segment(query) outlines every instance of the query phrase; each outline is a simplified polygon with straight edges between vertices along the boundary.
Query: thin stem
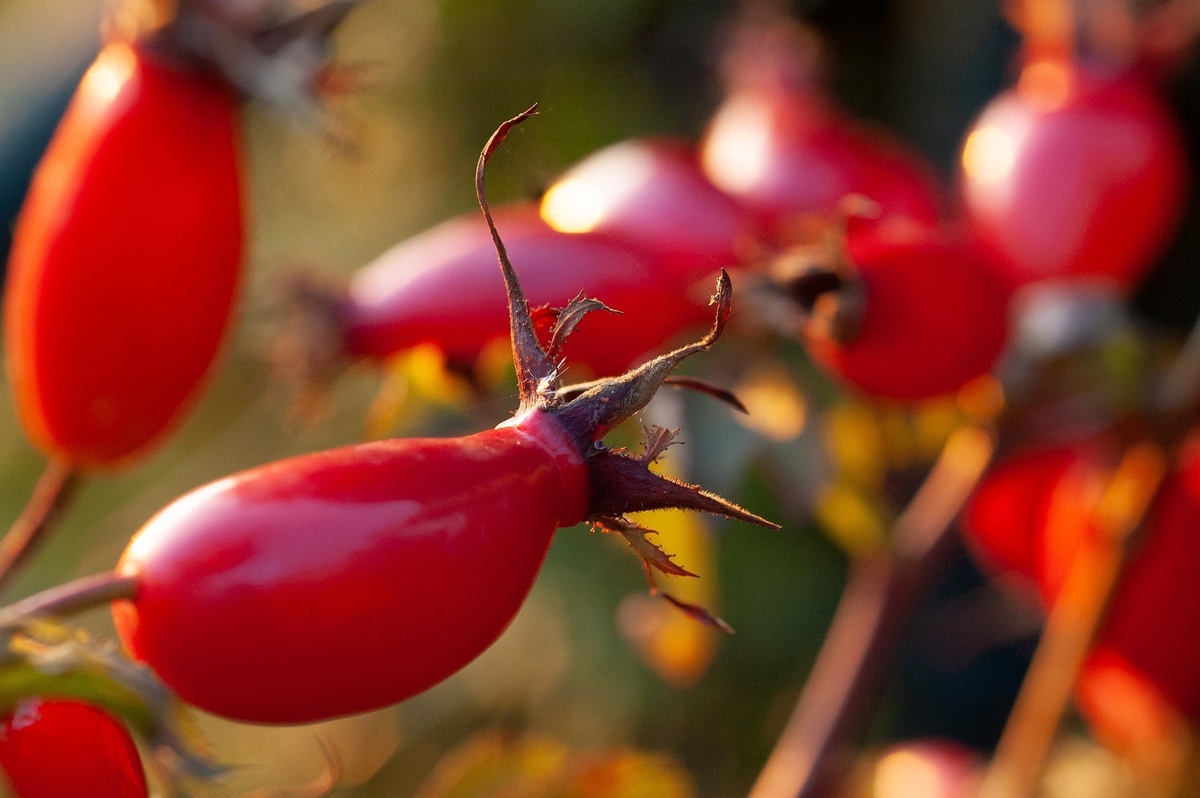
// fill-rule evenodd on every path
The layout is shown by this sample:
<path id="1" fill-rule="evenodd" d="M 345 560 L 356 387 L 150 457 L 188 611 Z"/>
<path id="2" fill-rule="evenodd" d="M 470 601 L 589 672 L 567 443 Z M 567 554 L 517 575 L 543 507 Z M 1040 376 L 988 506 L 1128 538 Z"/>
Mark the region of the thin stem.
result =
<path id="1" fill-rule="evenodd" d="M 862 557 L 855 562 L 830 629 L 792 715 L 750 794 L 751 798 L 812 798 L 834 794 L 850 765 L 850 749 L 869 718 L 908 621 L 952 549 L 951 524 L 987 468 L 995 448 L 991 436 L 981 429 L 973 427 L 961 430 L 950 438 L 933 469 L 893 527 L 890 549 Z"/>
<path id="2" fill-rule="evenodd" d="M 1046 758 L 1071 697 L 1073 686 L 1121 573 L 1129 538 L 1141 523 L 1165 475 L 1166 456 L 1159 447 L 1149 442 L 1130 447 L 1109 479 L 1104 492 L 1094 509 L 1092 521 L 1098 534 L 1083 543 L 1074 556 L 1058 598 L 1054 602 L 1033 659 L 980 790 L 980 798 L 1022 798 L 1033 795 L 1039 783 Z"/>
<path id="3" fill-rule="evenodd" d="M 39 478 L 26 505 L 0 542 L 0 589 L 7 584 L 16 568 L 52 529 L 55 519 L 70 499 L 80 480 L 79 473 L 64 462 L 51 460 Z"/>
<path id="4" fill-rule="evenodd" d="M 113 573 L 103 573 L 78 579 L 53 587 L 10 605 L 0 610 L 0 629 L 13 626 L 35 618 L 48 616 L 63 617 L 73 615 L 118 600 L 132 599 L 136 593 L 137 581 L 135 576 L 123 576 Z"/>

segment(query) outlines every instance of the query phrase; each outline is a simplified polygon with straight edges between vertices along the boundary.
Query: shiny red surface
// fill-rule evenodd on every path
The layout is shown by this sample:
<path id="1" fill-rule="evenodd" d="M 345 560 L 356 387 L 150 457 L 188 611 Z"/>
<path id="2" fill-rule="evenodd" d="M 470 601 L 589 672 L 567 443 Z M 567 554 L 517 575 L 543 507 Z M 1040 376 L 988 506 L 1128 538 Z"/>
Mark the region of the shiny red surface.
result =
<path id="1" fill-rule="evenodd" d="M 76 701 L 29 698 L 19 702 L 12 713 L 0 720 L 0 783 L 6 778 L 15 798 L 65 798 L 77 796 L 92 798 L 146 798 L 148 793 L 143 769 L 136 746 L 124 726 L 104 711 Z"/>
<path id="2" fill-rule="evenodd" d="M 969 244 L 942 238 L 923 227 L 903 236 L 867 237 L 851 245 L 851 258 L 865 284 L 866 308 L 861 329 L 853 340 L 842 345 L 828 338 L 806 335 L 806 343 L 814 359 L 842 379 L 870 395 L 909 402 L 951 393 L 992 368 L 1006 340 L 1008 291 L 986 262 Z"/>
<path id="3" fill-rule="evenodd" d="M 701 148 L 705 150 L 726 146 L 718 137 L 733 134 L 747 139 L 760 149 L 761 167 L 749 176 L 743 171 L 734 185 L 722 180 L 706 161 L 706 170 L 715 183 L 750 209 L 765 228 L 783 237 L 802 215 L 828 216 L 836 211 L 840 201 L 849 194 L 861 194 L 880 204 L 883 217 L 902 217 L 922 224 L 935 225 L 939 217 L 940 195 L 932 169 L 886 134 L 846 119 L 834 105 L 810 89 L 744 91 L 732 94 L 716 112 Z M 740 117 L 735 125 L 725 122 L 732 114 Z M 749 107 L 756 112 L 743 116 L 742 111 Z"/>
<path id="4" fill-rule="evenodd" d="M 658 352 L 661 345 L 692 325 L 706 322 L 709 283 L 697 292 L 674 276 L 677 272 L 648 253 L 598 234 L 557 233 L 542 221 L 533 205 L 500 209 L 495 221 L 531 306 L 564 306 L 581 291 L 624 314 L 593 313 L 581 323 L 564 350 L 569 363 L 585 364 L 596 376 L 614 375 Z M 392 248 L 357 273 L 351 283 L 346 309 L 348 349 L 357 356 L 383 358 L 425 342 L 435 344 L 452 360 L 472 362 L 487 344 L 507 338 L 509 326 L 503 281 L 490 235 L 480 214 L 474 212 L 439 225 Z"/>
<path id="5" fill-rule="evenodd" d="M 445 679 L 485 650 L 509 624 L 528 593 L 556 529 L 582 520 L 589 500 L 588 475 L 581 457 L 556 420 L 534 410 L 504 426 L 464 438 L 392 440 L 352 446 L 268 464 L 202 487 L 162 510 L 134 537 L 117 570 L 138 577 L 135 601 L 113 605 L 118 632 L 133 655 L 149 663 L 185 700 L 217 714 L 255 722 L 282 723 L 304 722 L 373 709 L 400 701 Z"/>
<path id="6" fill-rule="evenodd" d="M 988 129 L 994 141 L 1006 141 L 1012 162 L 1008 169 L 982 164 L 984 172 L 996 168 L 996 173 L 982 179 L 964 170 L 961 185 L 967 220 L 981 239 L 996 251 L 1015 285 L 1046 278 L 1081 277 L 1110 281 L 1129 291 L 1160 255 L 1180 218 L 1186 187 L 1187 163 L 1177 126 L 1152 86 L 1129 74 L 1106 78 L 1076 65 L 1063 66 L 1062 85 L 1054 81 L 1028 79 L 994 99 L 984 110 L 969 134 Z M 1025 68 L 1049 70 L 1044 63 Z"/>
<path id="7" fill-rule="evenodd" d="M 15 229 L 5 300 L 5 351 L 18 409 L 28 435 L 47 453 L 86 466 L 109 466 L 123 462 L 160 439 L 194 397 L 222 341 L 239 279 L 242 237 L 235 99 L 219 83 L 163 65 L 128 44 L 107 46 L 85 76 L 36 173 Z"/>
<path id="8" fill-rule="evenodd" d="M 723 268 L 735 268 L 753 250 L 755 231 L 749 214 L 740 204 L 711 184 L 702 170 L 692 147 L 687 142 L 663 139 L 638 139 L 618 143 L 594 152 L 565 172 L 547 190 L 547 195 L 569 181 L 578 181 L 589 186 L 588 200 L 595 203 L 596 220 L 589 231 L 616 237 L 639 248 L 658 253 L 665 263 L 675 268 L 677 279 L 689 283 L 703 279 Z"/>

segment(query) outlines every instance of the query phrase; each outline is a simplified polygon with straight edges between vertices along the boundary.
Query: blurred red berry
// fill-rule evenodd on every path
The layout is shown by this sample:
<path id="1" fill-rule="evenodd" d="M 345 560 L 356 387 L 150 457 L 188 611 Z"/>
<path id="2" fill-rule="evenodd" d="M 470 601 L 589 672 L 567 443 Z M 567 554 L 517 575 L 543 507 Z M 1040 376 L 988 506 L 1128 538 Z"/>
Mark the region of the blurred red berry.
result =
<path id="1" fill-rule="evenodd" d="M 655 252 L 676 278 L 687 283 L 711 276 L 717 269 L 737 267 L 754 249 L 754 231 L 748 213 L 734 200 L 712 185 L 699 167 L 692 146 L 687 142 L 662 139 L 637 139 L 614 144 L 589 155 L 560 176 L 546 191 L 541 206 L 541 215 L 554 229 L 568 233 L 592 232 L 612 236 L 643 250 Z"/>
<path id="2" fill-rule="evenodd" d="M 1015 88 L 1001 94 L 986 107 L 967 135 L 961 157 L 963 198 L 968 221 L 977 235 L 996 252 L 1011 281 L 1017 285 L 1048 278 L 1086 278 L 1108 281 L 1127 292 L 1139 281 L 1165 247 L 1180 217 L 1186 188 L 1187 162 L 1177 125 L 1153 87 L 1132 73 L 1108 75 L 1080 65 L 1043 59 L 1025 67 Z"/>
<path id="3" fill-rule="evenodd" d="M 5 295 L 5 353 L 18 411 L 28 435 L 47 454 L 85 467 L 120 465 L 160 440 L 194 399 L 223 338 L 239 281 L 243 241 L 236 97 L 223 82 L 133 45 L 111 44 L 104 49 L 84 77 L 36 173 L 16 226 Z"/>
<path id="4" fill-rule="evenodd" d="M 0 779 L 6 778 L 16 798 L 65 798 L 77 796 L 92 798 L 146 798 L 148 793 L 142 765 L 135 744 L 122 724 L 102 710 L 76 701 L 28 698 L 18 702 L 12 713 L 0 720 Z"/>
<path id="5" fill-rule="evenodd" d="M 1008 292 L 985 259 L 968 242 L 955 240 L 926 228 L 910 228 L 904 235 L 874 234 L 852 237 L 848 249 L 852 272 L 838 288 L 817 298 L 812 316 L 804 328 L 806 343 L 814 359 L 840 378 L 873 396 L 904 401 L 921 400 L 955 392 L 968 382 L 990 371 L 1006 341 Z M 821 303 L 834 305 L 830 316 L 822 312 Z M 850 328 L 840 329 L 844 310 Z"/>

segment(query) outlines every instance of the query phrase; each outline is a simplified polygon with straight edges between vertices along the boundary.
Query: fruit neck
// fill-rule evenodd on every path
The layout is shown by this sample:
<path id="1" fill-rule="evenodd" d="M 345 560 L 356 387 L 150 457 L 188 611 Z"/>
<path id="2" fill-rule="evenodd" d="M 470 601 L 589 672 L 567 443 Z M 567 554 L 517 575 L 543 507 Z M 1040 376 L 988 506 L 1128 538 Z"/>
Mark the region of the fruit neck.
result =
<path id="1" fill-rule="evenodd" d="M 591 486 L 588 466 L 578 445 L 559 422 L 550 414 L 535 408 L 501 423 L 497 428 L 512 428 L 538 445 L 540 449 L 548 453 L 556 465 L 561 484 L 561 512 L 559 526 L 563 527 L 572 526 L 584 520 L 589 513 L 591 502 Z"/>

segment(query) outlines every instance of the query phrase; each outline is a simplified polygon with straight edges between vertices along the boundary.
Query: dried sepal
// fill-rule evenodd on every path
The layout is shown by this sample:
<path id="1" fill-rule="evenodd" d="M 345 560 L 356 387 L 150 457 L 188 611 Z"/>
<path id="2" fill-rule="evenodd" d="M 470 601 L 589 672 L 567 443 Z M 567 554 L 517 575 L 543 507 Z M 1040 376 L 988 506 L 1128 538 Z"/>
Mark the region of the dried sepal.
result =
<path id="1" fill-rule="evenodd" d="M 658 532 L 621 517 L 613 516 L 606 516 L 594 519 L 595 524 L 608 531 L 622 535 L 642 560 L 644 566 L 672 576 L 695 577 L 696 575 L 674 562 L 669 555 L 657 544 L 649 540 L 647 536 Z"/>
<path id="2" fill-rule="evenodd" d="M 630 418 L 646 406 L 674 368 L 687 358 L 711 347 L 721 335 L 727 323 L 731 311 L 732 285 L 727 272 L 722 270 L 718 279 L 717 291 L 709 303 L 716 305 L 714 323 L 709 333 L 700 340 L 656 358 L 620 376 L 598 381 L 560 408 L 555 409 L 556 415 L 568 430 L 597 441 L 623 420 Z"/>
<path id="3" fill-rule="evenodd" d="M 779 529 L 779 525 L 762 518 L 729 501 L 695 486 L 673 480 L 650 471 L 643 459 L 611 450 L 596 450 L 589 458 L 593 501 L 589 518 L 613 517 L 639 511 L 674 508 L 692 509 L 724 516 L 772 529 Z"/>
<path id="4" fill-rule="evenodd" d="M 568 337 L 589 313 L 601 311 L 620 315 L 620 311 L 612 309 L 599 300 L 587 297 L 581 292 L 570 301 L 567 306 L 556 311 L 555 318 L 547 348 L 547 356 L 551 359 L 557 359 Z"/>
<path id="5" fill-rule="evenodd" d="M 665 378 L 662 384 L 690 390 L 710 396 L 732 407 L 743 414 L 749 414 L 749 410 L 732 391 L 705 380 L 691 376 L 677 375 L 672 375 Z"/>
<path id="6" fill-rule="evenodd" d="M 681 428 L 676 428 L 672 430 L 656 425 L 643 425 L 644 450 L 640 458 L 642 462 L 648 465 L 657 461 L 666 451 L 670 446 L 682 443 L 678 438 Z"/>
<path id="7" fill-rule="evenodd" d="M 211 780 L 227 770 L 215 762 L 210 748 L 189 711 L 147 666 L 128 660 L 110 644 L 97 643 L 83 633 L 49 620 L 36 619 L 5 627 L 0 634 L 0 712 L 9 712 L 20 700 L 34 696 L 75 699 L 100 707 L 119 717 L 146 740 L 159 759 L 165 762 L 173 776 Z"/>
<path id="8" fill-rule="evenodd" d="M 323 120 L 322 94 L 329 75 L 334 32 L 360 0 L 326 0 L 312 4 L 271 3 L 254 9 L 210 0 L 180 0 L 171 19 L 157 30 L 137 38 L 171 57 L 182 58 L 216 71 L 242 94 L 271 104 L 289 114 L 313 121 Z"/>
<path id="9" fill-rule="evenodd" d="M 556 371 L 553 361 L 546 353 L 539 342 L 532 314 L 505 246 L 496 227 L 486 196 L 484 176 L 487 163 L 511 129 L 537 112 L 537 103 L 529 109 L 501 124 L 488 140 L 479 157 L 475 175 L 476 196 L 495 247 L 505 283 L 510 319 L 510 334 L 520 399 L 519 413 L 538 405 L 539 396 L 553 391 Z"/>
<path id="10" fill-rule="evenodd" d="M 662 598 L 692 618 L 729 634 L 736 634 L 735 630 L 723 619 L 696 604 L 683 601 L 665 592 L 656 589 L 651 591 L 652 595 L 656 595 Z"/>

